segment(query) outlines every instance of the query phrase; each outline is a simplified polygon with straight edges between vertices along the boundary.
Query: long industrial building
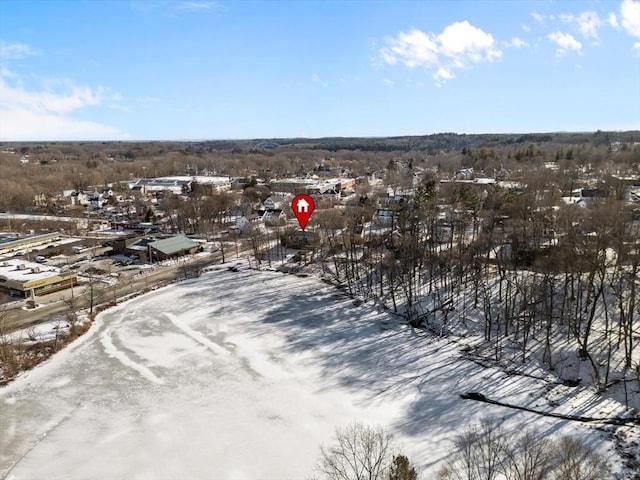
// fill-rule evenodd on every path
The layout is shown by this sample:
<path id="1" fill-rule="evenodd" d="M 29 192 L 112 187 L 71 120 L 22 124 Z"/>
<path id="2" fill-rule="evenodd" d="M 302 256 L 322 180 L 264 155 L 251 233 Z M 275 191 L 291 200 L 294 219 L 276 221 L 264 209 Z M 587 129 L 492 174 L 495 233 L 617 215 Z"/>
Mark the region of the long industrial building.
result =
<path id="1" fill-rule="evenodd" d="M 61 234 L 58 232 L 49 233 L 36 235 L 32 235 L 4 242 L 0 242 L 0 255 L 4 255 L 23 250 L 28 249 L 46 244 L 57 241 L 61 238 Z"/>
<path id="2" fill-rule="evenodd" d="M 37 263 L 20 260 L 10 259 L 12 260 L 0 260 L 0 288 L 6 291 L 13 296 L 26 297 L 30 296 L 32 292 L 36 295 L 43 295 L 68 288 L 77 284 L 77 276 L 75 272 L 70 271 L 62 272 L 60 268 L 49 266 L 44 266 Z"/>

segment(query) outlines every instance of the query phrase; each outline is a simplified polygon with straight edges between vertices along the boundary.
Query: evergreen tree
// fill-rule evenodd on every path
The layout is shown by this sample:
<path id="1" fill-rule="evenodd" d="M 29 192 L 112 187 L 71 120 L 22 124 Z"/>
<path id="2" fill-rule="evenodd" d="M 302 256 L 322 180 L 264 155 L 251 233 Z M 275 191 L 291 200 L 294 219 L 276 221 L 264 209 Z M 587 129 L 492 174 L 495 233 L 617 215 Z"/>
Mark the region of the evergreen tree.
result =
<path id="1" fill-rule="evenodd" d="M 409 459 L 403 455 L 397 455 L 394 459 L 390 471 L 389 476 L 389 480 L 417 480 L 417 473 L 415 468 L 411 466 Z"/>

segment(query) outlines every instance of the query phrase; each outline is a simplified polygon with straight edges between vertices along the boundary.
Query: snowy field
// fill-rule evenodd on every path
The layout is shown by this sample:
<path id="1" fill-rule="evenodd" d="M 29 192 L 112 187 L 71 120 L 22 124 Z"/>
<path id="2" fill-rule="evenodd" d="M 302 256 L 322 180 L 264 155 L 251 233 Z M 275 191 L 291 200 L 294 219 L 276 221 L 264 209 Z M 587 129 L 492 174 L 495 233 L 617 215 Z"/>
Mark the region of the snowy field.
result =
<path id="1" fill-rule="evenodd" d="M 89 332 L 59 354 L 0 390 L 0 478 L 13 479 L 305 479 L 314 475 L 320 445 L 330 443 L 335 429 L 355 420 L 384 426 L 393 432 L 403 451 L 428 479 L 447 460 L 454 436 L 468 426 L 489 417 L 509 428 L 535 427 L 546 435 L 578 434 L 599 452 L 614 460 L 612 446 L 595 427 L 462 399 L 458 394 L 474 390 L 496 400 L 542 410 L 589 416 L 611 416 L 623 412 L 623 406 L 613 400 L 592 395 L 588 389 L 557 386 L 557 406 L 550 408 L 545 383 L 525 376 L 510 376 L 461 358 L 462 343 L 437 339 L 399 324 L 393 317 L 367 304 L 356 307 L 337 290 L 314 279 L 268 272 L 218 270 L 135 299 L 101 314 Z"/>

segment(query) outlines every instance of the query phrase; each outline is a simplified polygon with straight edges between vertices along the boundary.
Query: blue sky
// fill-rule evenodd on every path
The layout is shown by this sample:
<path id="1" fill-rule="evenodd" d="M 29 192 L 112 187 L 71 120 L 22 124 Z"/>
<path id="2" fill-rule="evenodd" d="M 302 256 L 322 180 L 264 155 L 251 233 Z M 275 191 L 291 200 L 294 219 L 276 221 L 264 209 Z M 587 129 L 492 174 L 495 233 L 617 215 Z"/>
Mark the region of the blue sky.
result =
<path id="1" fill-rule="evenodd" d="M 418 135 L 445 132 L 461 133 L 580 131 L 640 129 L 640 1 L 532 2 L 437 1 L 389 2 L 149 0 L 73 1 L 0 0 L 0 140 L 135 140 Z"/>

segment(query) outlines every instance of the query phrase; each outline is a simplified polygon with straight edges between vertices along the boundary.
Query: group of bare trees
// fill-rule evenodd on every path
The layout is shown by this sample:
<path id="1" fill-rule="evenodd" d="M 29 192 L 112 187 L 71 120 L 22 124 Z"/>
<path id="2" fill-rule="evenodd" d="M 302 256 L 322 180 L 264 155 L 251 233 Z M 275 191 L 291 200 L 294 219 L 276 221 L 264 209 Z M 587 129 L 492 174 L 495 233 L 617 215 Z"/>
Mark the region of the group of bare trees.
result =
<path id="1" fill-rule="evenodd" d="M 507 431 L 491 422 L 484 422 L 480 425 L 468 427 L 464 432 L 456 436 L 453 450 L 445 465 L 439 470 L 437 476 L 438 480 L 492 480 L 496 479 L 515 480 L 600 480 L 608 477 L 609 467 L 604 458 L 579 439 L 575 437 L 564 436 L 556 440 L 547 438 L 540 432 L 530 429 L 516 432 Z"/>
<path id="2" fill-rule="evenodd" d="M 168 193 L 164 195 L 160 203 L 162 208 L 166 215 L 168 228 L 175 232 L 191 234 L 206 234 L 222 228 L 228 217 L 230 209 L 240 201 L 240 196 L 233 192 L 216 193 L 203 191 L 204 187 L 199 187 L 185 196 Z"/>
<path id="3" fill-rule="evenodd" d="M 545 364 L 553 371 L 557 360 L 554 346 L 563 343 L 573 346 L 590 366 L 595 383 L 603 388 L 630 375 L 640 377 L 640 365 L 634 364 L 640 309 L 637 292 L 640 285 L 640 228 L 633 207 L 612 196 L 592 199 L 587 206 L 563 205 L 554 176 L 546 176 L 518 191 L 492 186 L 481 188 L 467 184 L 437 184 L 428 176 L 422 178 L 413 193 L 390 207 L 393 211 L 392 223 L 386 228 L 374 228 L 375 222 L 360 231 L 348 227 L 328 238 L 330 272 L 338 283 L 343 283 L 352 296 L 367 299 L 373 298 L 402 315 L 413 325 L 446 330 L 453 317 L 463 322 L 472 315 L 483 319 L 484 338 L 493 348 L 497 361 L 503 357 L 505 341 L 518 346 L 512 358 L 526 361 L 533 340 L 543 344 Z M 612 376 L 612 358 L 623 357 L 622 367 Z M 361 204 L 362 226 L 367 221 Z"/>
<path id="4" fill-rule="evenodd" d="M 557 439 L 548 438 L 539 431 L 532 429 L 517 431 L 506 430 L 488 419 L 479 425 L 468 426 L 462 433 L 456 435 L 452 447 L 434 477 L 439 480 L 602 480 L 610 474 L 610 467 L 602 456 L 577 437 L 563 436 Z M 374 427 L 355 422 L 337 430 L 332 445 L 322 447 L 317 468 L 321 475 L 328 480 L 416 480 L 421 476 L 406 456 L 400 453 L 391 433 L 380 427 Z"/>
<path id="5" fill-rule="evenodd" d="M 321 453 L 317 468 L 324 479 L 331 480 L 417 480 L 418 474 L 406 456 L 398 453 L 398 449 L 393 440 L 393 435 L 379 426 L 375 427 L 366 425 L 360 422 L 354 422 L 336 431 L 334 444 L 321 447 Z"/>

